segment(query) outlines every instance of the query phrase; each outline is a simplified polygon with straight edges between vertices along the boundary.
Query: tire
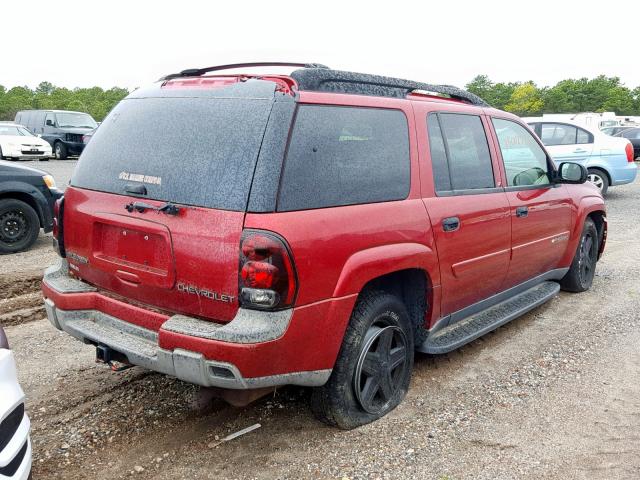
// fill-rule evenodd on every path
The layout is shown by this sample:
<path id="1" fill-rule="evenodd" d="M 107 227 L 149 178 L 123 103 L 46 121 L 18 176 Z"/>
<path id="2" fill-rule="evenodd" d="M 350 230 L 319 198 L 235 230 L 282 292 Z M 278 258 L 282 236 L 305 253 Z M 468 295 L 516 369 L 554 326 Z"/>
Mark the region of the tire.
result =
<path id="1" fill-rule="evenodd" d="M 591 287 L 595 274 L 599 245 L 598 234 L 594 221 L 587 217 L 584 224 L 577 250 L 569 270 L 560 283 L 562 289 L 571 292 L 583 292 L 587 290 Z"/>
<path id="2" fill-rule="evenodd" d="M 54 154 L 56 159 L 59 160 L 63 160 L 67 158 L 68 156 L 68 151 L 66 146 L 61 142 L 56 142 L 54 145 Z"/>
<path id="3" fill-rule="evenodd" d="M 26 203 L 16 199 L 4 199 L 0 201 L 0 254 L 6 254 L 18 252 L 30 248 L 36 240 L 39 234 L 40 228 L 40 224 L 38 216 L 34 209 Z"/>
<path id="4" fill-rule="evenodd" d="M 609 186 L 609 180 L 607 175 L 603 170 L 592 168 L 588 170 L 587 182 L 588 181 L 592 183 L 598 187 L 603 195 L 607 193 Z"/>
<path id="5" fill-rule="evenodd" d="M 382 417 L 398 406 L 407 393 L 413 368 L 414 348 L 413 329 L 404 304 L 395 296 L 382 291 L 368 291 L 360 296 L 350 319 L 337 360 L 329 380 L 326 384 L 313 390 L 311 398 L 311 408 L 315 416 L 324 423 L 344 429 L 350 429 L 369 423 Z"/>

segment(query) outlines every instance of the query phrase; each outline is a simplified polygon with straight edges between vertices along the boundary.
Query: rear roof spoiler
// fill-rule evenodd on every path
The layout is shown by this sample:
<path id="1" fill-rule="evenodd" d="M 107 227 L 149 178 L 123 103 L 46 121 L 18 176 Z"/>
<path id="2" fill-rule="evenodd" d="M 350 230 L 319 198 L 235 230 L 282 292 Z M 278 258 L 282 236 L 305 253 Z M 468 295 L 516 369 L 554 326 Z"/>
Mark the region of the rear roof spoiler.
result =
<path id="1" fill-rule="evenodd" d="M 167 75 L 159 80 L 163 81 L 181 77 L 189 77 L 200 76 L 210 72 L 240 68 L 261 67 L 295 67 L 319 69 L 328 69 L 327 66 L 317 63 L 276 62 L 251 62 L 247 63 L 228 64 L 202 68 L 187 69 L 177 73 Z"/>
<path id="2" fill-rule="evenodd" d="M 187 69 L 177 73 L 167 75 L 159 80 L 164 81 L 182 77 L 196 77 L 211 72 L 248 67 L 300 67 L 289 75 L 296 81 L 300 90 L 354 94 L 399 98 L 404 98 L 412 92 L 421 92 L 429 94 L 445 95 L 453 99 L 484 107 L 491 106 L 476 95 L 465 90 L 449 85 L 430 84 L 383 76 L 336 70 L 331 69 L 323 64 L 314 63 L 275 62 L 253 62 L 247 63 L 228 64 L 196 69 Z"/>

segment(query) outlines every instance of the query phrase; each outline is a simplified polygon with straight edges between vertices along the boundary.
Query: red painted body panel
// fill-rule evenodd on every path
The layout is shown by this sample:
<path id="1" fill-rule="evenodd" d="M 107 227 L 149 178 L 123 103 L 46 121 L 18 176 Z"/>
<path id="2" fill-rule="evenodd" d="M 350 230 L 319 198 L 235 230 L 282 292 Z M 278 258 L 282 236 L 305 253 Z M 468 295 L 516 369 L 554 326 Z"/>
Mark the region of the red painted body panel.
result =
<path id="1" fill-rule="evenodd" d="M 510 207 L 512 252 L 508 273 L 502 288 L 506 289 L 558 267 L 568 245 L 571 226 L 573 206 L 564 185 L 559 186 L 528 190 L 506 192 Z M 525 205 L 528 209 L 528 215 L 524 217 L 516 217 L 516 209 Z"/>
<path id="2" fill-rule="evenodd" d="M 244 213 L 193 207 L 183 207 L 177 216 L 161 214 L 152 211 L 128 213 L 123 207 L 136 198 L 68 187 L 65 193 L 64 223 L 65 227 L 65 243 L 69 261 L 76 275 L 91 284 L 139 302 L 170 311 L 214 319 L 223 322 L 231 320 L 237 312 L 238 268 L 239 249 Z M 234 297 L 232 302 L 217 301 L 195 294 L 189 294 L 174 287 L 179 283 Z M 165 203 L 145 199 L 146 203 L 160 207 Z M 157 248 L 141 248 L 142 243 L 153 243 Z M 86 258 L 88 263 L 77 261 L 75 255 Z M 141 282 L 130 281 L 136 275 Z M 150 265 L 144 265 L 145 259 Z"/>
<path id="3" fill-rule="evenodd" d="M 424 202 L 430 214 L 437 247 L 441 273 L 442 298 L 441 305 L 441 315 L 449 314 L 485 298 L 497 293 L 504 280 L 509 263 L 510 247 L 510 223 L 508 215 L 508 205 L 504 192 L 479 195 L 469 195 L 425 198 Z M 460 226 L 457 231 L 445 232 L 442 227 L 442 219 L 455 216 L 460 219 Z"/>

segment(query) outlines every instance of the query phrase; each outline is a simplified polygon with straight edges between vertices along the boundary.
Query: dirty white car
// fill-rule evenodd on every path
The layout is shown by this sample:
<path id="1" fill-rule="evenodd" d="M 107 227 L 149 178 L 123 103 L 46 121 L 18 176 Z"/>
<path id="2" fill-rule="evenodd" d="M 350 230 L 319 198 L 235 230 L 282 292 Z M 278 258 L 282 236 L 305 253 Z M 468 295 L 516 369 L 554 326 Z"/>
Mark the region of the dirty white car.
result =
<path id="1" fill-rule="evenodd" d="M 31 470 L 32 454 L 31 445 L 29 437 L 30 423 L 29 419 L 25 412 L 24 394 L 17 381 L 16 368 L 13 355 L 11 351 L 5 333 L 0 325 L 0 480 L 23 480 L 28 478 Z"/>
<path id="2" fill-rule="evenodd" d="M 25 127 L 16 123 L 6 122 L 0 122 L 0 159 L 17 160 L 48 159 L 52 157 L 52 147 L 47 141 L 35 135 Z"/>

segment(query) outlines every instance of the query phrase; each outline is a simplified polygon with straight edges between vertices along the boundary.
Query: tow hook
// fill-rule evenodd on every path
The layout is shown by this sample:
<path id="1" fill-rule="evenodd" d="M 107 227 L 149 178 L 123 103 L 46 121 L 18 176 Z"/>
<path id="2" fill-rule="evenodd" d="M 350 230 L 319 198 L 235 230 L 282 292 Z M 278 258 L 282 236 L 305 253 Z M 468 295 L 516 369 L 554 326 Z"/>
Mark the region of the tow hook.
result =
<path id="1" fill-rule="evenodd" d="M 126 356 L 116 351 L 105 345 L 96 345 L 96 363 L 103 363 L 108 365 L 113 372 L 121 372 L 129 369 L 135 366 L 135 365 L 129 363 Z"/>

